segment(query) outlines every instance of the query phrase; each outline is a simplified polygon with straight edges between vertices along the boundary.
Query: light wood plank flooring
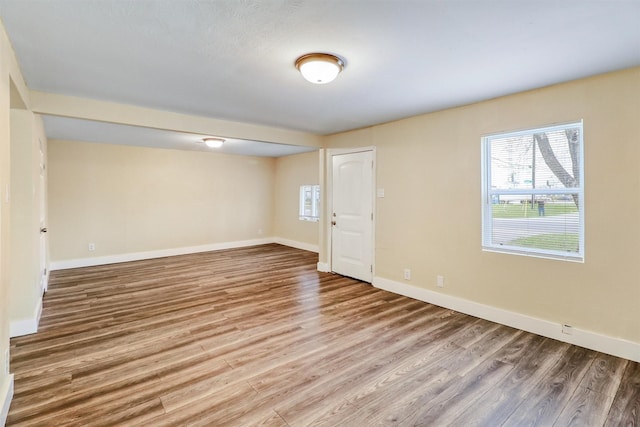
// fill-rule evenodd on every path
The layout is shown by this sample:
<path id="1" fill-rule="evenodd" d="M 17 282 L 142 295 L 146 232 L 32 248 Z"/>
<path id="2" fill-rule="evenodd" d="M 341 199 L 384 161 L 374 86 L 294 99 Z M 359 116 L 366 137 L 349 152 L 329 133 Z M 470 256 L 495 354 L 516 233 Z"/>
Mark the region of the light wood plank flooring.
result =
<path id="1" fill-rule="evenodd" d="M 52 273 L 38 334 L 11 339 L 11 371 L 15 373 L 15 392 L 7 425 L 34 425 L 255 426 L 362 426 L 377 425 L 472 426 L 601 426 L 638 425 L 640 421 L 640 364 L 538 336 L 379 290 L 350 278 L 316 272 L 317 254 L 276 245 L 262 246 L 55 272 Z"/>

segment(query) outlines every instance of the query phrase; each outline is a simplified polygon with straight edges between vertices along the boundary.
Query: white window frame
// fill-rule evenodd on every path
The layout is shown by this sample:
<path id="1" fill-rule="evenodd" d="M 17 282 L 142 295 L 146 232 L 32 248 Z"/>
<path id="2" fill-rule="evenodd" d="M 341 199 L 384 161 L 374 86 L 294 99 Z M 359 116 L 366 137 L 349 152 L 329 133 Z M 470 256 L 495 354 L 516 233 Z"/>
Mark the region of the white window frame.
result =
<path id="1" fill-rule="evenodd" d="M 511 132 L 505 132 L 488 135 L 482 137 L 482 247 L 483 251 L 497 252 L 536 257 L 579 262 L 584 262 L 584 215 L 585 209 L 584 188 L 585 184 L 584 161 L 584 148 L 583 121 L 579 121 Z M 537 133 L 557 131 L 575 127 L 579 128 L 579 142 L 580 146 L 578 159 L 580 167 L 579 187 L 574 188 L 508 189 L 498 189 L 492 188 L 491 177 L 491 143 L 492 139 L 523 136 Z M 517 246 L 511 246 L 493 243 L 492 239 L 493 229 L 493 201 L 495 197 L 506 196 L 526 195 L 530 197 L 538 195 L 555 195 L 563 195 L 577 194 L 580 201 L 578 208 L 579 247 L 577 252 L 565 252 L 535 248 L 528 248 Z"/>
<path id="2" fill-rule="evenodd" d="M 319 198 L 320 186 L 318 185 L 300 185 L 299 200 L 299 220 L 308 221 L 318 222 L 320 218 L 320 196 Z M 311 192 L 311 215 L 307 215 L 305 211 L 305 198 L 307 192 Z"/>

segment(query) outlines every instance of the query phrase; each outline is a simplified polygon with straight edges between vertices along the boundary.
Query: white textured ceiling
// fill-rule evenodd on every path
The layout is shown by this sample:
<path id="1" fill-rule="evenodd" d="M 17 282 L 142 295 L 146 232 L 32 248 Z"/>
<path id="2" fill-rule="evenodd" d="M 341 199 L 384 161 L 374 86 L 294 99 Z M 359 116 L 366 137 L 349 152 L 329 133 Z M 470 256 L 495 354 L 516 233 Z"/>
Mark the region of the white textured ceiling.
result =
<path id="1" fill-rule="evenodd" d="M 242 0 L 0 0 L 0 14 L 10 36 L 29 89 L 110 101 L 215 118 L 328 134 L 375 124 L 628 67 L 640 65 L 640 0 Z M 346 60 L 346 68 L 333 84 L 315 86 L 303 80 L 293 65 L 297 56 L 314 51 L 337 53 Z"/>

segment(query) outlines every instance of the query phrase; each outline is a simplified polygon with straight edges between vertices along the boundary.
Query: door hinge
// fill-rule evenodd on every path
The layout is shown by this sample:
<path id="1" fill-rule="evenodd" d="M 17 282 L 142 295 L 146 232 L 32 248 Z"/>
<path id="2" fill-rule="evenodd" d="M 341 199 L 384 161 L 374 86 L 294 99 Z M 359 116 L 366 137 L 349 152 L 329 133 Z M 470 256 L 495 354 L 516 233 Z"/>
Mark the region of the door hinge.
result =
<path id="1" fill-rule="evenodd" d="M 370 265 L 370 271 L 372 274 L 373 270 L 372 265 Z"/>
<path id="2" fill-rule="evenodd" d="M 373 213 L 371 213 L 371 219 L 373 222 Z"/>

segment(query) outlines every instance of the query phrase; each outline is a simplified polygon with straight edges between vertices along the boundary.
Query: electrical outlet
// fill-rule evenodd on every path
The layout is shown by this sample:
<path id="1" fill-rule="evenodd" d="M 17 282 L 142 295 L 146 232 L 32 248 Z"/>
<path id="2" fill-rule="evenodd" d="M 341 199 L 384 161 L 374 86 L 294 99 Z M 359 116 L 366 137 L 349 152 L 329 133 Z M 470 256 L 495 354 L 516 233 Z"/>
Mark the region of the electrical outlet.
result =
<path id="1" fill-rule="evenodd" d="M 95 251 L 95 244 L 93 243 L 89 243 L 88 246 L 88 250 L 91 251 Z"/>
<path id="2" fill-rule="evenodd" d="M 407 268 L 405 268 L 404 271 L 404 279 L 406 280 L 410 280 L 411 278 L 411 270 Z"/>
<path id="3" fill-rule="evenodd" d="M 436 285 L 441 288 L 444 287 L 444 276 L 438 275 L 437 278 Z"/>
<path id="4" fill-rule="evenodd" d="M 572 335 L 573 333 L 573 329 L 571 325 L 563 324 L 562 327 L 562 332 L 563 334 Z"/>

